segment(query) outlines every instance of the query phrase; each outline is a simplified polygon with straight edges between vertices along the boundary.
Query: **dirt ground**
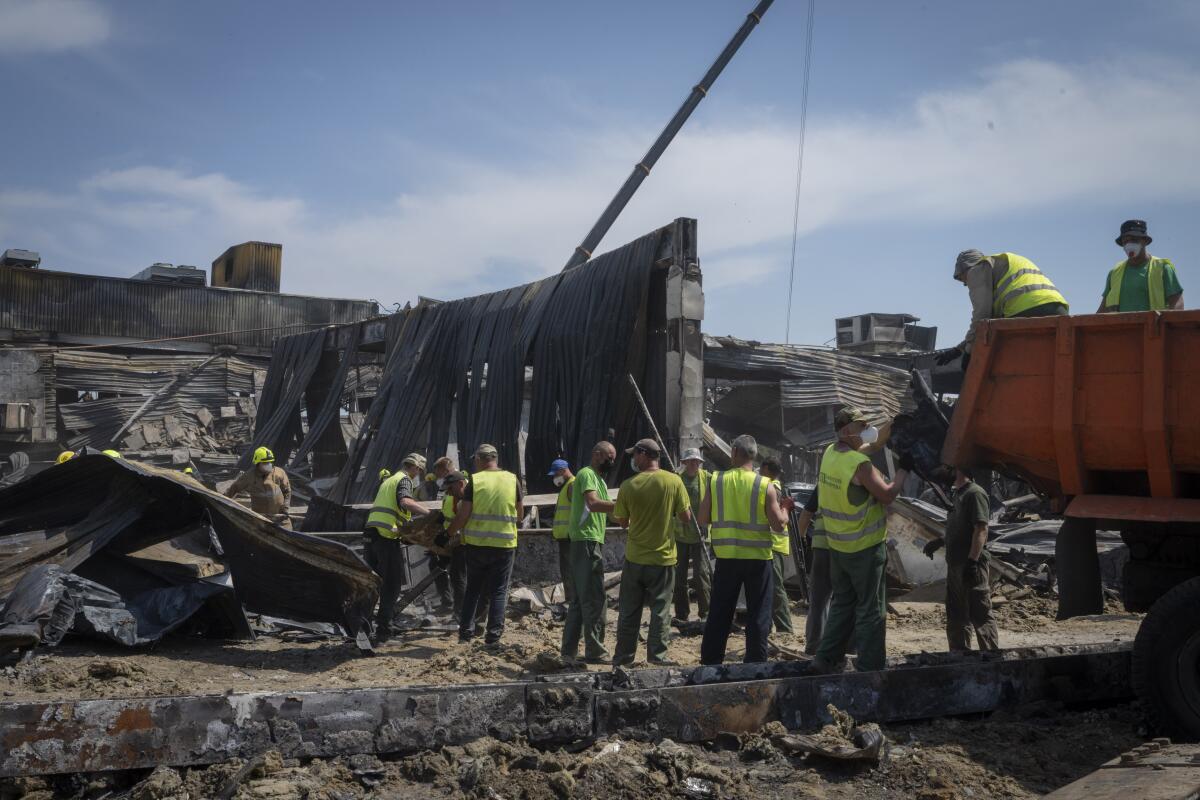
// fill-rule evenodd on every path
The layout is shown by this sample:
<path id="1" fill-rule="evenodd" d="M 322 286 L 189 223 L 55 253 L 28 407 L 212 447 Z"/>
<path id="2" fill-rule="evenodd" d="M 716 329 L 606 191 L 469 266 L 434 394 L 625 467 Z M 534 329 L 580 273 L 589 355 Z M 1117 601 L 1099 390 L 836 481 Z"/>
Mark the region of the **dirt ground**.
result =
<path id="1" fill-rule="evenodd" d="M 230 691 L 259 691 L 482 682 L 517 679 L 554 670 L 563 626 L 546 611 L 510 619 L 500 648 L 487 652 L 478 643 L 459 645 L 453 633 L 419 630 L 399 634 L 369 658 L 361 657 L 351 642 L 330 640 L 301 643 L 264 635 L 252 642 L 170 637 L 151 649 L 138 650 L 72 638 L 55 648 L 38 651 L 27 661 L 0 661 L 0 701 L 219 693 Z M 1109 614 L 1055 622 L 1053 599 L 1030 597 L 996 608 L 1002 647 L 1092 643 L 1133 640 L 1141 615 L 1124 613 L 1114 604 Z M 941 604 L 895 602 L 888 620 L 888 652 L 893 655 L 945 651 L 944 608 Z M 684 665 L 698 665 L 699 634 L 674 636 L 668 656 Z M 772 640 L 788 649 L 803 650 L 804 616 L 797 603 L 793 615 L 796 634 L 773 634 Z M 744 651 L 744 638 L 733 634 L 726 660 L 739 661 Z M 609 647 L 615 634 L 615 612 L 609 610 Z"/>
<path id="2" fill-rule="evenodd" d="M 237 760 L 204 768 L 143 771 L 0 781 L 0 799 L 48 800 L 59 797 L 194 800 L 219 796 L 224 787 L 240 800 L 388 798 L 478 798 L 516 800 L 692 798 L 870 800 L 904 798 L 931 800 L 1034 798 L 1077 779 L 1140 742 L 1138 713 L 1132 705 L 1075 712 L 1052 706 L 1036 706 L 986 718 L 952 719 L 883 728 L 888 743 L 879 762 L 837 764 L 815 756 L 788 756 L 779 725 L 703 747 L 664 741 L 653 745 L 607 738 L 577 752 L 540 751 L 520 742 L 504 743 L 489 739 L 393 759 L 367 755 L 300 762 L 269 752 L 246 770 Z"/>

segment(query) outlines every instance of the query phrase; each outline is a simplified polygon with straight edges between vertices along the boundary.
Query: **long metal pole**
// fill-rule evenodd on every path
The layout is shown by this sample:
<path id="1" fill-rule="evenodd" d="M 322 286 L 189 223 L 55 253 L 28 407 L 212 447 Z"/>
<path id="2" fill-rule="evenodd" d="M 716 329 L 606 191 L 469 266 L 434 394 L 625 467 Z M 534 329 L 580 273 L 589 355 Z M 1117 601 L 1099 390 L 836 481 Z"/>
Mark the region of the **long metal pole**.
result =
<path id="1" fill-rule="evenodd" d="M 632 172 L 580 245 L 575 250 L 564 266 L 563 271 L 576 267 L 591 258 L 596 248 L 662 154 L 702 99 L 706 96 L 715 81 L 772 4 L 773 0 L 760 0 L 732 38 L 662 131 L 642 160 L 634 167 Z"/>
<path id="2" fill-rule="evenodd" d="M 627 373 L 627 377 L 642 412 L 655 440 L 659 447 L 662 456 L 666 461 L 668 467 L 672 472 L 676 471 L 675 464 L 663 441 L 638 385 L 632 374 Z M 692 514 L 690 521 L 694 532 L 698 538 L 698 543 L 703 557 L 707 565 L 711 568 L 712 564 L 705 543 L 705 538 L 696 517 L 697 508 Z"/>

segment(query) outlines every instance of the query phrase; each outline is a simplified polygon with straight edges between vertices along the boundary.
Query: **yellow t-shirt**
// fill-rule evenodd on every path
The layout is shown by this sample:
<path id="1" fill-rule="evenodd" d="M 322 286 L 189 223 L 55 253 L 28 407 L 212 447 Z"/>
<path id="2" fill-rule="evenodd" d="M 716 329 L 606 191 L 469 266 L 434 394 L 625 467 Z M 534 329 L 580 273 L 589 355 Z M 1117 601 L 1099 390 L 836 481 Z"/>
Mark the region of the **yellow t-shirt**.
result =
<path id="1" fill-rule="evenodd" d="M 677 556 L 673 522 L 677 514 L 691 507 L 687 492 L 679 476 L 668 470 L 658 469 L 633 476 L 621 484 L 613 516 L 630 520 L 626 548 L 626 559 L 632 563 L 653 566 L 667 566 L 676 564 Z"/>

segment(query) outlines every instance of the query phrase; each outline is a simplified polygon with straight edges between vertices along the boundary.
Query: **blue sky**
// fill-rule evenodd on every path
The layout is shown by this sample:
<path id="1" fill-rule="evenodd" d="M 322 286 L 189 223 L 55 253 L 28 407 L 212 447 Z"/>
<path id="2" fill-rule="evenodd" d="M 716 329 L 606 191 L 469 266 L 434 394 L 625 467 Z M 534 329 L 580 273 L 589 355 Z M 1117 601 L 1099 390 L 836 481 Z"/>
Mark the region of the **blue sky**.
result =
<path id="1" fill-rule="evenodd" d="M 397 300 L 464 297 L 556 272 L 752 4 L 749 0 L 377 3 L 0 0 L 0 246 L 37 249 L 49 268 L 129 276 L 154 260 L 206 266 L 230 244 L 253 238 L 284 242 L 284 291 Z M 1191 277 L 1200 235 L 1200 2 L 843 2 L 817 1 L 792 341 L 819 344 L 833 337 L 833 317 L 869 311 L 913 313 L 942 329 L 941 344 L 953 344 L 970 318 L 965 289 L 948 278 L 956 252 L 967 247 L 1022 253 L 1043 267 L 1079 312 L 1092 311 L 1118 251 L 1112 240 L 1123 218 L 1146 217 L 1156 240 L 1151 251 L 1175 260 L 1190 305 L 1200 301 Z M 777 0 L 600 247 L 607 250 L 682 215 L 698 217 L 709 332 L 780 342 L 784 334 L 806 2 Z"/>

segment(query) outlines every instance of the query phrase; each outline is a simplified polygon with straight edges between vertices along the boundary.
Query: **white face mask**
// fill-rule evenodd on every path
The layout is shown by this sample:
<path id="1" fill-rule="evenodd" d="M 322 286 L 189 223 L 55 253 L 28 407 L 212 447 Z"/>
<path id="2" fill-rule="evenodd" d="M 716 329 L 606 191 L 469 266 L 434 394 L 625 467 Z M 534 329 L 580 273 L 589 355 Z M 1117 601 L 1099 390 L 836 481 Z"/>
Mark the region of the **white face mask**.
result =
<path id="1" fill-rule="evenodd" d="M 439 489 L 443 489 L 445 486 L 445 478 L 439 478 L 436 480 L 436 484 Z"/>
<path id="2" fill-rule="evenodd" d="M 257 465 L 258 471 L 262 474 L 270 474 L 273 469 L 273 465 L 269 463 L 261 463 Z"/>
<path id="3" fill-rule="evenodd" d="M 1133 258 L 1138 256 L 1142 252 L 1143 246 L 1140 242 L 1127 242 L 1122 246 L 1128 257 Z"/>
<path id="4" fill-rule="evenodd" d="M 872 425 L 862 429 L 859 435 L 864 444 L 872 444 L 878 441 L 879 435 L 879 429 Z"/>
<path id="5" fill-rule="evenodd" d="M 561 487 L 565 482 L 565 477 L 561 475 L 556 475 L 553 479 L 553 484 L 557 487 Z"/>
<path id="6" fill-rule="evenodd" d="M 631 457 L 629 463 L 632 471 L 636 473 L 641 472 L 638 466 L 635 458 Z"/>

